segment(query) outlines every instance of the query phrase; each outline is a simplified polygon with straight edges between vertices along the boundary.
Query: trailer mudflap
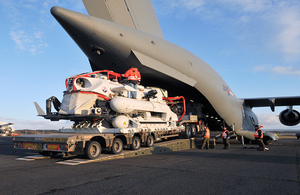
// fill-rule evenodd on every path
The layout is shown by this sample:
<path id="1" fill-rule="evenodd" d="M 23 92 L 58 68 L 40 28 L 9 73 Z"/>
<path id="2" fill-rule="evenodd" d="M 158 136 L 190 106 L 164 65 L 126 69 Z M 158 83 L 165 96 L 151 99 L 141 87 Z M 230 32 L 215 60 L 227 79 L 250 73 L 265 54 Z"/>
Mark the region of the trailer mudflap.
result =
<path id="1" fill-rule="evenodd" d="M 78 155 L 84 155 L 84 148 L 83 143 L 85 142 L 82 141 L 78 142 L 77 141 L 76 146 L 74 145 L 73 144 L 74 148 L 74 152 Z"/>

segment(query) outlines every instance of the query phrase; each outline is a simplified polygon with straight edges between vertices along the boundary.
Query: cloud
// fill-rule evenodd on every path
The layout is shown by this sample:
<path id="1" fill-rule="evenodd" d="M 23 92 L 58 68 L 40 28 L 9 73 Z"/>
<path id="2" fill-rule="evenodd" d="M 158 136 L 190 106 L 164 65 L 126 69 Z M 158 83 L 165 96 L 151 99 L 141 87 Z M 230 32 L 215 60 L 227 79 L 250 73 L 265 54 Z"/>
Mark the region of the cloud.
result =
<path id="1" fill-rule="evenodd" d="M 176 1 L 172 0 L 168 0 L 170 1 L 166 1 L 166 5 L 167 4 L 172 7 L 177 9 L 178 8 L 182 8 L 186 9 L 190 11 L 192 10 L 196 10 L 202 7 L 205 3 L 205 1 L 203 0 L 178 0 Z"/>
<path id="2" fill-rule="evenodd" d="M 300 11 L 300 6 L 296 6 L 295 8 L 292 7 L 286 8 L 278 14 L 278 20 L 277 20 L 280 27 L 281 27 L 279 32 L 276 37 L 277 41 L 276 43 L 284 54 L 287 60 L 290 61 L 298 60 L 299 59 L 300 49 L 300 14 L 299 9 Z"/>
<path id="3" fill-rule="evenodd" d="M 300 68 L 292 66 L 277 66 L 273 68 L 271 68 L 271 71 L 277 74 L 284 75 L 291 75 L 300 76 Z"/>
<path id="4" fill-rule="evenodd" d="M 215 14 L 209 13 L 213 10 L 209 9 L 206 9 L 208 5 L 206 0 L 166 0 L 162 1 L 158 0 L 152 0 L 153 4 L 156 4 L 158 13 L 164 15 L 174 16 L 179 19 L 184 20 L 191 15 L 198 16 L 202 16 L 196 19 L 207 17 L 210 17 Z"/>
<path id="5" fill-rule="evenodd" d="M 39 52 L 43 52 L 44 48 L 48 47 L 47 38 L 45 35 L 52 25 L 49 21 L 51 21 L 56 24 L 51 15 L 49 11 L 52 6 L 57 5 L 68 5 L 79 10 L 83 10 L 84 8 L 83 3 L 79 0 L 73 0 L 75 1 L 67 0 L 63 1 L 59 0 L 47 0 L 43 1 L 35 0 L 25 0 L 21 2 L 14 0 L 5 0 L 1 1 L 2 9 L 8 20 L 8 24 L 11 26 L 10 31 L 8 36 L 14 41 L 15 45 L 15 51 L 20 52 L 26 52 L 30 53 L 34 55 Z"/>
<path id="6" fill-rule="evenodd" d="M 282 129 L 283 128 L 282 125 L 279 120 L 278 115 L 280 114 L 276 113 L 278 114 L 272 113 L 260 113 L 262 114 L 257 114 L 258 120 L 259 120 L 259 124 L 263 126 L 268 129 L 274 129 L 278 128 Z"/>
<path id="7" fill-rule="evenodd" d="M 217 26 L 222 30 L 242 43 L 248 42 L 254 46 L 269 51 L 280 53 L 282 59 L 288 62 L 295 62 L 300 60 L 300 2 L 292 0 L 281 1 L 275 0 L 217 0 L 213 1 L 195 0 L 166 0 L 165 6 L 171 7 L 173 9 L 167 9 L 170 15 L 170 12 L 183 19 L 191 15 L 197 20 L 203 20 Z"/>
<path id="8" fill-rule="evenodd" d="M 268 65 L 261 65 L 254 67 L 253 71 L 254 69 L 254 72 L 261 72 L 269 69 L 271 67 Z"/>
<path id="9" fill-rule="evenodd" d="M 52 130 L 56 129 L 56 130 L 60 129 L 64 127 L 66 128 L 70 128 L 72 126 L 73 122 L 69 121 L 57 121 L 39 120 L 41 121 L 22 120 L 11 118 L 0 117 L 0 122 L 9 122 L 14 123 L 13 125 L 16 130 L 30 129 L 31 130 Z"/>
<path id="10" fill-rule="evenodd" d="M 273 3 L 269 0 L 218 0 L 221 2 L 226 5 L 231 7 L 236 10 L 240 10 L 248 12 L 260 12 L 265 10 Z"/>
<path id="11" fill-rule="evenodd" d="M 263 131 L 264 129 L 283 130 L 299 130 L 299 125 L 293 126 L 286 126 L 282 124 L 281 123 L 279 119 L 279 113 L 263 113 L 257 114 L 257 115 L 259 122 L 260 125 L 264 126 Z"/>
<path id="12" fill-rule="evenodd" d="M 245 21 L 249 21 L 249 15 L 255 13 L 257 16 L 257 12 L 261 12 L 265 10 L 268 10 L 271 4 L 270 0 L 217 0 L 213 1 L 197 0 L 165 0 L 164 6 L 172 9 L 166 9 L 170 12 L 177 15 L 181 15 L 186 14 L 184 15 L 196 14 L 197 18 L 208 19 L 215 19 L 223 21 L 230 19 Z"/>
<path id="13" fill-rule="evenodd" d="M 43 39 L 43 32 L 39 31 L 34 32 L 30 32 L 30 33 L 24 30 L 19 29 L 17 28 L 18 29 L 13 29 L 11 30 L 9 35 L 16 45 L 16 50 L 20 51 L 24 51 L 28 52 L 32 54 L 36 54 L 38 50 L 42 50 L 40 49 L 48 46 L 48 45 Z"/>
<path id="14" fill-rule="evenodd" d="M 200 9 L 204 6 L 205 2 L 204 0 L 180 0 L 179 3 L 180 5 L 189 10 L 196 10 Z"/>
<path id="15" fill-rule="evenodd" d="M 13 27 L 10 28 L 9 37 L 15 42 L 15 51 L 20 52 L 28 52 L 32 54 L 36 54 L 40 50 L 48 45 L 45 40 L 44 33 L 44 26 L 39 22 L 44 16 L 37 14 L 39 9 L 37 8 L 38 2 L 33 0 L 22 1 L 22 3 L 19 3 L 13 0 L 11 1 L 3 1 L 2 4 L 4 7 L 6 15 L 8 19 L 8 23 Z"/>
<path id="16" fill-rule="evenodd" d="M 300 76 L 300 68 L 296 66 L 290 66 L 292 65 L 286 66 L 274 66 L 276 67 L 269 65 L 260 65 L 253 68 L 254 73 L 255 72 L 269 72 L 274 73 L 278 75 L 287 75 L 296 76 Z"/>

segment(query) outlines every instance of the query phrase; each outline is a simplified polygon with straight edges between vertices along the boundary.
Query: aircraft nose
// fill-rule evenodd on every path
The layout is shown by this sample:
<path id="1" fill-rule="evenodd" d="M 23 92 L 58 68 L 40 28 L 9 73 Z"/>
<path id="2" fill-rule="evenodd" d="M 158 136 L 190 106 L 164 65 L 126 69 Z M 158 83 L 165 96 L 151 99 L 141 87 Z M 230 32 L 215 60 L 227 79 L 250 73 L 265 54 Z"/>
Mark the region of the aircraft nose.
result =
<path id="1" fill-rule="evenodd" d="M 95 31 L 93 23 L 89 17 L 87 15 L 77 12 L 66 9 L 57 6 L 53 6 L 50 11 L 53 16 L 68 33 L 73 39 L 76 39 L 83 36 L 86 37 L 91 36 L 93 35 Z"/>

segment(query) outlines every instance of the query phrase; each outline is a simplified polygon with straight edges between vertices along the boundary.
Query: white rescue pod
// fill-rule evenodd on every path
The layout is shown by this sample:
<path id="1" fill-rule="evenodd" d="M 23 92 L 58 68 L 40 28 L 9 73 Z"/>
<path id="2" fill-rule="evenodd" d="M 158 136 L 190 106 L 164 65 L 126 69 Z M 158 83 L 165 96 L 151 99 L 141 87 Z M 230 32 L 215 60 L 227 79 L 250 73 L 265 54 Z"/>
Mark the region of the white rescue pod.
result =
<path id="1" fill-rule="evenodd" d="M 170 108 L 170 103 L 167 91 L 156 87 L 146 87 L 138 85 L 137 89 L 132 88 L 124 82 L 121 82 L 121 75 L 114 72 L 105 70 L 73 76 L 66 79 L 66 90 L 61 104 L 55 97 L 49 97 L 47 105 L 50 105 L 50 109 L 47 107 L 47 113 L 44 117 L 51 120 L 56 120 L 67 119 L 75 122 L 72 128 L 76 133 L 108 133 L 152 131 L 171 130 L 182 129 L 176 125 L 178 117 Z M 135 100 L 127 97 L 130 91 L 137 91 L 137 96 Z M 51 102 L 53 102 L 55 108 L 58 109 L 56 114 L 51 112 Z"/>

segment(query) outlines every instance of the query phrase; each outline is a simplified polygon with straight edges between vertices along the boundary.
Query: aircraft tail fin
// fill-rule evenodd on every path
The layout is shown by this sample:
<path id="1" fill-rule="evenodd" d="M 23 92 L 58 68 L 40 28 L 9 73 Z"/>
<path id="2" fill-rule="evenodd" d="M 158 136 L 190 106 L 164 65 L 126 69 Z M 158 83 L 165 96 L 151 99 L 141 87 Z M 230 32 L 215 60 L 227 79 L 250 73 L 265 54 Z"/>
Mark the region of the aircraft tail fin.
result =
<path id="1" fill-rule="evenodd" d="M 89 14 L 89 15 L 103 19 L 123 25 L 154 35 L 158 37 L 163 38 L 163 34 L 153 7 L 151 0 L 108 0 L 110 1 L 104 0 L 82 0 Z"/>
<path id="2" fill-rule="evenodd" d="M 37 103 L 38 102 L 34 102 L 34 104 L 38 113 L 38 115 L 43 116 L 47 115 L 45 113 Z"/>

